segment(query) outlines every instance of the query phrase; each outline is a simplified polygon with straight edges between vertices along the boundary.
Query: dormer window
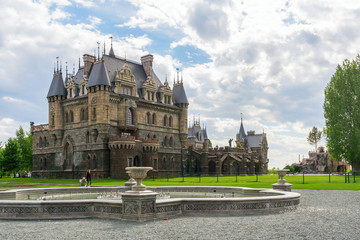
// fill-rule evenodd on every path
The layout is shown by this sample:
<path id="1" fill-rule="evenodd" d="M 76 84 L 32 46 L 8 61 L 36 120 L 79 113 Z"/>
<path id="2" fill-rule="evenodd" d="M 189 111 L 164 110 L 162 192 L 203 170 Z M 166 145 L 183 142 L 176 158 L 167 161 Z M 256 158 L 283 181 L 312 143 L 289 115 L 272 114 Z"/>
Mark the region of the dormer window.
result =
<path id="1" fill-rule="evenodd" d="M 121 89 L 121 94 L 130 95 L 131 97 L 132 93 L 132 89 L 130 87 L 126 87 L 122 86 Z"/>

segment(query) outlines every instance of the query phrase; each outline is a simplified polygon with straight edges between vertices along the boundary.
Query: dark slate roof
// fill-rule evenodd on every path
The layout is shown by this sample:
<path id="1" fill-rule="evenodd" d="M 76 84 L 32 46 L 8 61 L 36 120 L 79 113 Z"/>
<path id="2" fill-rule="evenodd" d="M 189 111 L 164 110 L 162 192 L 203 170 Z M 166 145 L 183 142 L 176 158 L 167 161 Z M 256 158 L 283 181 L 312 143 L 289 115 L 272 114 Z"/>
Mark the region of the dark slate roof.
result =
<path id="1" fill-rule="evenodd" d="M 79 69 L 74 78 L 75 83 L 78 84 L 79 84 L 84 74 L 84 69 L 83 67 Z"/>
<path id="2" fill-rule="evenodd" d="M 251 148 L 260 147 L 261 145 L 261 141 L 263 134 L 256 134 L 254 135 L 250 135 L 246 136 L 246 139 L 248 144 Z"/>
<path id="3" fill-rule="evenodd" d="M 143 68 L 142 64 L 120 58 L 112 57 L 105 55 L 104 54 L 103 59 L 104 63 L 107 69 L 110 81 L 113 82 L 115 81 L 115 77 L 117 72 L 123 69 L 125 62 L 126 62 L 128 66 L 135 78 L 137 90 L 138 89 L 142 88 L 143 84 L 147 80 L 147 76 Z M 158 78 L 155 73 L 152 73 L 152 78 L 157 88 L 161 86 L 162 84 Z"/>
<path id="4" fill-rule="evenodd" d="M 205 128 L 203 131 L 203 135 L 205 140 L 208 140 L 207 132 Z"/>
<path id="5" fill-rule="evenodd" d="M 188 137 L 190 138 L 191 137 L 195 137 L 194 133 L 192 128 L 188 128 Z"/>
<path id="6" fill-rule="evenodd" d="M 240 131 L 239 129 L 240 138 L 243 139 L 247 136 L 246 135 L 242 121 L 241 120 Z"/>
<path id="7" fill-rule="evenodd" d="M 104 61 L 101 61 L 96 63 L 92 66 L 91 71 L 89 76 L 88 87 L 90 87 L 98 85 L 105 85 L 110 86 L 108 71 L 104 63 Z"/>
<path id="8" fill-rule="evenodd" d="M 112 45 L 109 52 L 109 56 L 114 57 L 115 57 L 114 51 Z"/>
<path id="9" fill-rule="evenodd" d="M 60 73 L 55 73 L 53 77 L 51 85 L 49 89 L 47 97 L 58 96 L 66 96 L 66 90 L 63 79 L 61 71 Z"/>
<path id="10" fill-rule="evenodd" d="M 189 104 L 188 103 L 188 102 L 184 88 L 182 83 L 180 84 L 176 84 L 173 88 L 173 100 L 174 104 L 183 103 Z"/>

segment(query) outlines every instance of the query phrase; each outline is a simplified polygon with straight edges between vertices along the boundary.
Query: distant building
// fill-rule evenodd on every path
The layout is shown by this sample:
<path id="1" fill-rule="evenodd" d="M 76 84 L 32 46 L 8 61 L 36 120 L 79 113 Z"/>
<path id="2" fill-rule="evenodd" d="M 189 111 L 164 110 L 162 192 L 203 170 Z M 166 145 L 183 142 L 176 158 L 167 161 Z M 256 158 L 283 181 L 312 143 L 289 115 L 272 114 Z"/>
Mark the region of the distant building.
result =
<path id="1" fill-rule="evenodd" d="M 209 140 L 206 129 L 201 129 L 199 121 L 194 123 L 192 127 L 188 129 L 188 149 L 183 167 L 185 174 L 196 174 L 211 175 L 215 174 L 226 175 L 234 175 L 236 174 L 243 175 L 266 174 L 268 169 L 268 160 L 267 156 L 268 150 L 267 138 L 265 133 L 259 134 L 255 134 L 255 131 L 249 131 L 247 135 L 245 133 L 244 127 L 241 119 L 240 129 L 236 136 L 235 146 L 232 146 L 232 139 L 229 140 L 229 146 L 225 147 L 217 147 L 211 148 L 208 146 Z"/>

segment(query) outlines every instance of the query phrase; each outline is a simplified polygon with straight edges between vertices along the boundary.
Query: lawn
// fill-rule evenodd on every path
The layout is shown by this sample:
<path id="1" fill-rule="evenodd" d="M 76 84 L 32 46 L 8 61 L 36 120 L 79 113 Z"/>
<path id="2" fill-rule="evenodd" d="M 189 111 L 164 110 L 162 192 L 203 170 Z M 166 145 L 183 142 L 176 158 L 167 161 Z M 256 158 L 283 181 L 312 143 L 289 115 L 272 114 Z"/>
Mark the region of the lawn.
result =
<path id="1" fill-rule="evenodd" d="M 143 181 L 146 186 L 232 186 L 258 188 L 271 188 L 273 183 L 275 183 L 278 179 L 278 175 L 262 175 L 260 176 L 226 176 L 200 177 L 170 178 L 154 179 L 150 178 Z M 337 175 L 330 175 L 330 184 L 329 181 L 329 175 L 304 175 L 304 185 L 303 182 L 303 175 L 289 175 L 284 177 L 289 183 L 293 184 L 292 189 L 335 190 L 360 190 L 360 176 L 356 178 L 354 184 L 354 177 L 350 175 L 350 183 L 345 183 L 345 176 Z M 19 188 L 30 188 L 53 187 L 72 187 L 80 185 L 79 180 L 75 179 L 45 179 L 23 178 L 0 178 L 0 189 Z M 123 186 L 126 179 L 94 179 L 92 185 L 95 186 Z"/>

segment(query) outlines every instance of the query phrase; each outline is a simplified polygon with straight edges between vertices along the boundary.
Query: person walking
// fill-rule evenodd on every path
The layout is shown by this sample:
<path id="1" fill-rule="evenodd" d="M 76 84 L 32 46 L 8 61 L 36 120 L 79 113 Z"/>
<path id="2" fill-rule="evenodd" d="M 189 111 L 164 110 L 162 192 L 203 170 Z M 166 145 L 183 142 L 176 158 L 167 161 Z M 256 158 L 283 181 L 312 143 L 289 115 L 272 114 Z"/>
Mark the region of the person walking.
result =
<path id="1" fill-rule="evenodd" d="M 87 187 L 91 186 L 91 171 L 89 168 L 86 175 Z"/>

